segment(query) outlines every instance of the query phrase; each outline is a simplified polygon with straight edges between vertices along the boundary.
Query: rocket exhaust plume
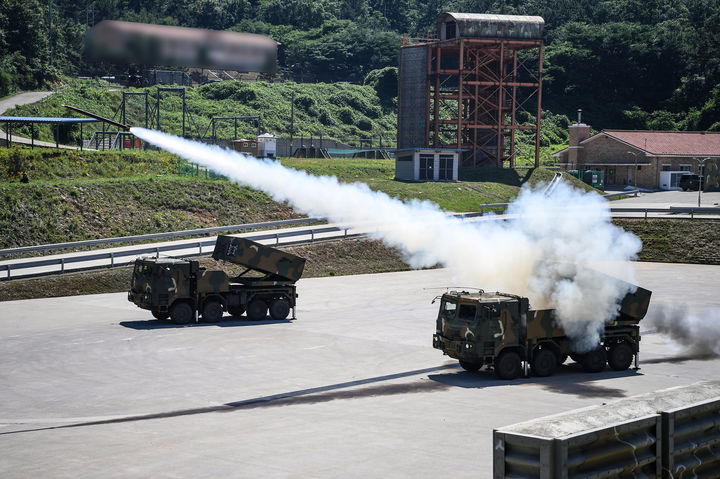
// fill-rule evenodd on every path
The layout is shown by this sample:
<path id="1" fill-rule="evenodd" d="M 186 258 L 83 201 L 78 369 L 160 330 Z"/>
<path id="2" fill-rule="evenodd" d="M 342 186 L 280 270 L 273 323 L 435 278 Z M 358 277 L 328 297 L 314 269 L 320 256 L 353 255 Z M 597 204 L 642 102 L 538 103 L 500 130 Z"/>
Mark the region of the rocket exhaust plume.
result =
<path id="1" fill-rule="evenodd" d="M 344 184 L 333 177 L 319 177 L 284 167 L 278 162 L 256 159 L 228 150 L 137 127 L 130 130 L 134 135 L 163 149 L 205 166 L 237 182 L 265 192 L 278 202 L 286 201 L 298 212 L 352 225 L 377 224 L 381 226 L 371 236 L 402 251 L 406 261 L 414 268 L 429 267 L 438 264 L 454 269 L 459 284 L 474 284 L 489 290 L 505 291 L 528 296 L 534 308 L 556 308 L 558 318 L 579 353 L 597 346 L 605 322 L 613 319 L 617 312 L 617 300 L 625 295 L 632 286 L 575 266 L 589 263 L 606 274 L 634 283 L 633 268 L 630 261 L 642 247 L 639 239 L 612 224 L 606 201 L 597 194 L 588 194 L 562 183 L 548 197 L 541 190 L 524 187 L 509 209 L 508 214 L 519 216 L 513 221 L 462 222 L 446 216 L 433 202 L 414 200 L 405 202 L 371 190 L 365 183 Z"/>

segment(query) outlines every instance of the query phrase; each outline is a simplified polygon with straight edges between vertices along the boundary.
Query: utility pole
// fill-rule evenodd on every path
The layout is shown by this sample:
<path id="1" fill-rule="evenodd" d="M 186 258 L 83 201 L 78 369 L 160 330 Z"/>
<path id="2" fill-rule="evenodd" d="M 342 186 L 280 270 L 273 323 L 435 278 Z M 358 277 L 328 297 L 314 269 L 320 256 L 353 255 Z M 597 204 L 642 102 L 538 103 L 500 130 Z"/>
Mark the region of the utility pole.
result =
<path id="1" fill-rule="evenodd" d="M 49 0 L 49 40 L 50 66 L 52 69 L 53 65 L 53 57 L 52 34 L 52 0 Z"/>
<path id="2" fill-rule="evenodd" d="M 290 151 L 289 156 L 292 157 L 293 153 L 293 147 L 294 125 L 294 105 L 295 93 L 296 92 L 292 91 L 291 96 L 291 113 L 290 136 Z"/>

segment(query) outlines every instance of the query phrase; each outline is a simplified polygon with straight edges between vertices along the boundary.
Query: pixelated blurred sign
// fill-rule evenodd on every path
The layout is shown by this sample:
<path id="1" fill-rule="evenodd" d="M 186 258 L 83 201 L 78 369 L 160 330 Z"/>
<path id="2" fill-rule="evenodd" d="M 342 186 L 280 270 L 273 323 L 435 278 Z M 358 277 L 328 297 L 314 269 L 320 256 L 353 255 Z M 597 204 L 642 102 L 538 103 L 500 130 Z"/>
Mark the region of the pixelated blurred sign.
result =
<path id="1" fill-rule="evenodd" d="M 105 20 L 92 27 L 88 35 L 86 47 L 89 59 L 121 64 L 134 64 L 148 66 L 164 66 L 231 70 L 243 72 L 263 72 L 272 71 L 276 63 L 278 42 L 263 35 L 139 23 Z"/>

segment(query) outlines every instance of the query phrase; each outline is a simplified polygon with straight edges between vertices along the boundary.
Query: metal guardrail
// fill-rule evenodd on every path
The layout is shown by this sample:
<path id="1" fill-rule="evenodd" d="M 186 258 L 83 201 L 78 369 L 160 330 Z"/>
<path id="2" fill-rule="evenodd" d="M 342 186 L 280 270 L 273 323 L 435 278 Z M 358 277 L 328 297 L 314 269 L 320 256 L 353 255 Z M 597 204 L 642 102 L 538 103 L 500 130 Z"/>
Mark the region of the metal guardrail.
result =
<path id="1" fill-rule="evenodd" d="M 106 245 L 118 243 L 132 243 L 143 241 L 162 239 L 172 239 L 193 236 L 212 234 L 221 232 L 244 231 L 251 229 L 266 228 L 303 224 L 313 222 L 324 221 L 323 219 L 315 218 L 299 218 L 301 219 L 284 220 L 236 225 L 224 226 L 150 234 L 108 238 L 100 239 L 22 247 L 2 249 L 0 249 L 0 256 L 6 256 L 31 252 L 56 250 L 65 249 L 74 249 L 92 246 Z"/>
<path id="2" fill-rule="evenodd" d="M 605 194 L 602 197 L 607 199 L 625 196 L 630 196 L 637 197 L 639 192 L 639 189 L 632 189 L 634 190 L 629 190 L 621 192 Z"/>
<path id="3" fill-rule="evenodd" d="M 184 256 L 202 255 L 210 251 L 203 251 L 203 247 L 214 247 L 215 238 L 200 239 L 196 242 L 185 242 L 159 246 L 135 247 L 125 250 L 86 254 L 59 258 L 37 259 L 33 258 L 9 264 L 0 264 L 0 272 L 6 272 L 6 276 L 1 281 L 11 279 L 11 271 L 59 265 L 60 269 L 56 271 L 22 275 L 22 278 L 28 278 L 66 272 L 66 265 L 101 260 L 110 260 L 110 264 L 70 269 L 74 272 L 111 267 L 131 262 L 122 260 L 122 258 L 135 257 L 146 254 L 154 254 L 158 257 L 160 253 L 197 248 L 197 253 L 188 254 Z M 6 250 L 0 250 L 0 254 L 11 250 L 13 253 L 54 249 L 65 249 L 91 245 L 127 242 L 131 239 L 152 239 L 220 232 L 243 229 L 252 229 L 264 226 L 274 226 L 294 224 L 305 222 L 325 221 L 318 218 L 306 218 L 301 219 L 210 228 L 125 237 L 36 246 Z M 318 234 L 343 231 L 342 235 L 322 239 L 340 239 L 361 236 L 365 233 L 347 233 L 351 228 L 347 226 L 328 226 L 294 231 L 278 232 L 269 231 L 249 236 L 247 238 L 256 241 L 275 239 L 275 245 L 281 244 L 280 239 L 301 236 L 310 236 L 310 242 L 315 241 Z M 452 214 L 460 220 L 482 216 L 480 212 Z"/>
<path id="4" fill-rule="evenodd" d="M 11 280 L 11 272 L 25 269 L 60 265 L 60 271 L 47 272 L 30 275 L 22 275 L 23 278 L 35 277 L 49 274 L 66 272 L 66 266 L 70 264 L 110 259 L 110 264 L 87 268 L 73 268 L 72 271 L 105 268 L 129 263 L 133 261 L 122 261 L 122 258 L 134 258 L 141 255 L 154 254 L 159 257 L 160 253 L 198 248 L 197 253 L 188 254 L 184 256 L 203 255 L 203 247 L 214 247 L 216 240 L 212 238 L 190 243 L 174 244 L 158 246 L 139 247 L 126 250 L 86 254 L 79 256 L 74 256 L 36 260 L 32 259 L 17 263 L 0 265 L 0 271 L 5 271 L 8 275 L 0 280 Z M 310 242 L 315 241 L 318 234 L 343 231 L 342 238 L 357 236 L 356 234 L 348 234 L 349 227 L 331 227 L 313 228 L 287 232 L 265 233 L 250 236 L 246 238 L 256 241 L 275 239 L 275 245 L 280 244 L 280 239 L 301 236 L 310 236 Z"/>

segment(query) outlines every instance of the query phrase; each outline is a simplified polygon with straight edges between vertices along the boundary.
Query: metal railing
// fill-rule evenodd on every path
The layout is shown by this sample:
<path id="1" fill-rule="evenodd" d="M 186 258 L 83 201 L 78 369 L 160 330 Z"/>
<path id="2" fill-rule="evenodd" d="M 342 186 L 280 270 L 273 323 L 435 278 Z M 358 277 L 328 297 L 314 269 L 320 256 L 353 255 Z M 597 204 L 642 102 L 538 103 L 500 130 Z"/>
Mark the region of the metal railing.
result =
<path id="1" fill-rule="evenodd" d="M 46 271 L 27 274 L 17 277 L 28 278 L 71 271 L 76 272 L 118 266 L 133 262 L 135 258 L 143 255 L 154 254 L 157 258 L 162 253 L 184 250 L 188 252 L 177 256 L 196 256 L 210 253 L 216 242 L 215 238 L 197 240 L 196 242 L 189 242 L 141 247 L 135 247 L 130 249 L 86 254 L 75 256 L 65 256 L 58 258 L 37 259 L 33 258 L 13 263 L 0 264 L 0 271 L 6 271 L 6 276 L 0 280 L 7 280 L 12 279 L 12 272 L 26 269 L 53 266 L 59 266 L 59 270 Z M 248 239 L 255 241 L 274 240 L 275 244 L 293 244 L 309 242 L 313 242 L 319 239 L 335 239 L 359 236 L 359 233 L 347 233 L 352 228 L 341 226 L 327 226 L 329 227 L 312 228 L 293 231 L 275 232 L 269 232 L 247 236 Z M 68 269 L 67 266 L 71 264 L 95 262 L 105 260 L 104 264 L 85 267 Z M 284 238 L 290 238 L 309 235 L 309 239 L 296 242 L 280 240 Z M 337 232 L 342 232 L 342 234 L 318 238 L 318 235 Z M 211 248 L 203 250 L 204 246 Z"/>
<path id="2" fill-rule="evenodd" d="M 61 257 L 40 259 L 30 258 L 8 263 L 0 264 L 0 272 L 7 273 L 0 281 L 11 279 L 14 271 L 51 266 L 60 266 L 55 270 L 24 274 L 16 277 L 28 278 L 71 271 L 76 272 L 117 266 L 130 263 L 137 257 L 142 255 L 184 251 L 188 252 L 177 256 L 192 256 L 208 254 L 215 243 L 215 237 L 193 241 L 181 241 L 170 244 L 139 246 L 123 249 L 93 253 L 68 255 Z M 209 228 L 94 240 L 33 246 L 0 250 L 0 254 L 12 254 L 83 247 L 107 244 L 169 238 L 252 229 L 271 226 L 283 226 L 312 222 L 325 221 L 319 218 L 303 218 L 299 219 Z M 353 226 L 322 226 L 291 231 L 264 231 L 246 237 L 254 241 L 275 240 L 276 245 L 282 244 L 286 245 L 317 241 L 319 239 L 342 239 L 367 235 L 369 233 L 360 231 L 349 233 Z M 482 216 L 480 212 L 451 214 L 461 220 Z M 69 264 L 97 262 L 104 260 L 104 264 L 67 269 Z M 284 238 L 291 238 L 309 236 L 309 240 L 291 241 L 279 241 Z M 328 235 L 328 233 L 341 233 L 336 235 Z"/>
<path id="3" fill-rule="evenodd" d="M 246 231 L 252 229 L 273 228 L 283 226 L 289 226 L 324 221 L 319 218 L 301 218 L 295 219 L 214 227 L 139 235 L 70 242 L 12 248 L 0 249 L 0 256 L 6 256 L 31 252 L 35 252 L 68 249 L 77 249 L 86 247 L 124 243 L 133 243 L 144 241 L 163 239 L 174 239 L 192 236 L 208 235 L 223 232 Z"/>

